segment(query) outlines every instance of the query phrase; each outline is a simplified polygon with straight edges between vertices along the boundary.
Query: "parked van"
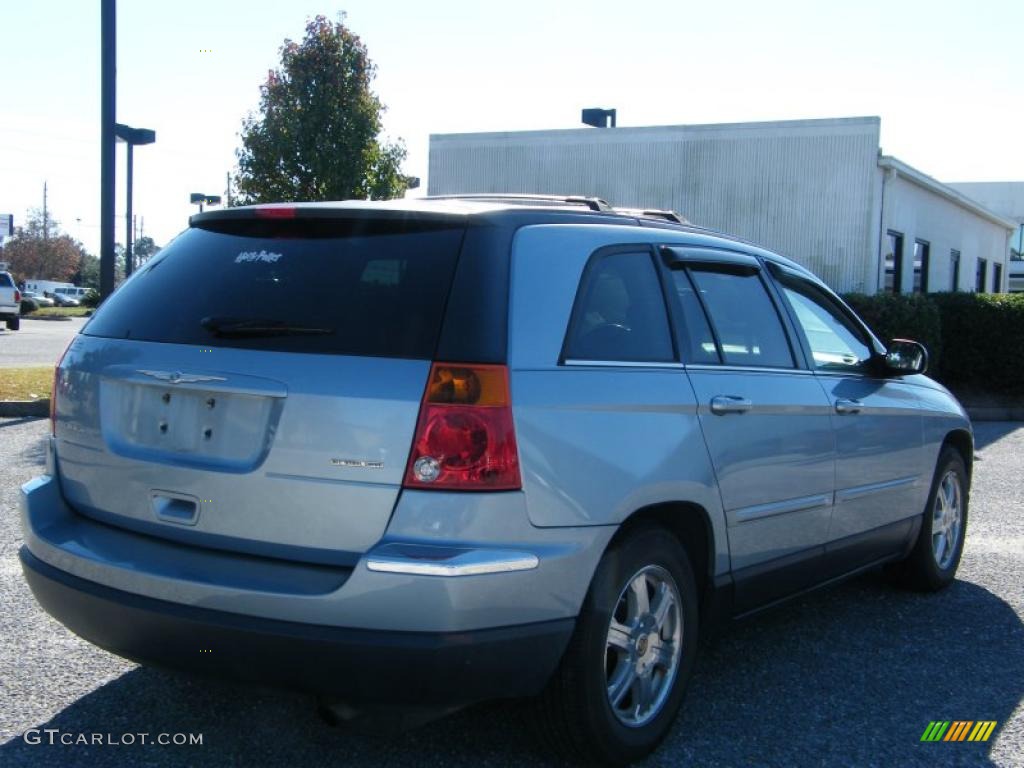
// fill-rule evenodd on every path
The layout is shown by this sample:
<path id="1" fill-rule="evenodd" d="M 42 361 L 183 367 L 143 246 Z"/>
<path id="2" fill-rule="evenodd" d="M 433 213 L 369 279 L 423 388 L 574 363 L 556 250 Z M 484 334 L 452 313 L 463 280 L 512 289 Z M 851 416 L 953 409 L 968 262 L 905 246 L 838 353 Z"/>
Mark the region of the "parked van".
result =
<path id="1" fill-rule="evenodd" d="M 71 282 L 36 279 L 37 280 L 25 280 L 22 290 L 50 296 L 60 288 L 76 288 Z"/>

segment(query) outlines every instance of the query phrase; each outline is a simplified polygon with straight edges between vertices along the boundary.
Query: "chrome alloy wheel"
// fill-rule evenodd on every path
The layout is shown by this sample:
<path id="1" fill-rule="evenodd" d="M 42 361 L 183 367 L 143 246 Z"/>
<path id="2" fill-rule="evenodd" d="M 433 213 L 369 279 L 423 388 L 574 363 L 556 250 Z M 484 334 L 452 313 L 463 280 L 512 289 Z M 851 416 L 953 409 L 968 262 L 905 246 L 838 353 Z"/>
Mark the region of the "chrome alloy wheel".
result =
<path id="1" fill-rule="evenodd" d="M 955 557 L 962 530 L 962 493 L 959 475 L 951 470 L 946 473 L 940 483 L 936 493 L 932 516 L 932 550 L 936 565 L 943 570 L 947 569 Z"/>
<path id="2" fill-rule="evenodd" d="M 605 668 L 608 700 L 617 719 L 627 727 L 641 727 L 658 715 L 670 693 L 679 667 L 682 643 L 683 623 L 679 591 L 670 573 L 660 566 L 651 565 L 645 567 L 632 576 L 620 594 L 610 621 L 606 639 Z"/>

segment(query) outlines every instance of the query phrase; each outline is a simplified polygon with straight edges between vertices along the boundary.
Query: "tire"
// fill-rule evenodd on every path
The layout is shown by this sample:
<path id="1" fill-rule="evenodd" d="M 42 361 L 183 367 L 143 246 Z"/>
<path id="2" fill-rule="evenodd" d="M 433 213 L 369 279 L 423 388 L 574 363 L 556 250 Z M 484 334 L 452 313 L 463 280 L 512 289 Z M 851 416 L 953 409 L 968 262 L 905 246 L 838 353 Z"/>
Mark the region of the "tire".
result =
<path id="1" fill-rule="evenodd" d="M 667 734 L 680 707 L 694 666 L 699 634 L 696 585 L 691 565 L 683 547 L 673 535 L 660 527 L 644 527 L 633 531 L 609 548 L 598 565 L 566 654 L 535 708 L 535 725 L 540 737 L 564 757 L 586 764 L 625 765 L 651 753 Z M 658 607 L 665 604 L 664 594 L 672 594 L 658 631 Z M 618 706 L 613 706 L 609 692 L 610 681 L 617 686 Z M 611 631 L 613 618 L 619 627 L 632 628 L 629 634 Z M 628 680 L 641 667 L 645 673 L 630 686 Z M 641 591 L 646 593 L 650 610 L 642 611 Z M 607 645 L 614 635 L 617 647 Z"/>
<path id="2" fill-rule="evenodd" d="M 7 329 L 12 331 L 16 331 L 20 329 L 20 316 L 15 316 L 7 319 L 6 324 Z"/>
<path id="3" fill-rule="evenodd" d="M 969 484 L 965 463 L 960 453 L 947 444 L 940 453 L 917 541 L 909 556 L 892 570 L 891 574 L 899 584 L 919 591 L 932 592 L 945 588 L 954 581 L 963 550 L 968 520 Z"/>

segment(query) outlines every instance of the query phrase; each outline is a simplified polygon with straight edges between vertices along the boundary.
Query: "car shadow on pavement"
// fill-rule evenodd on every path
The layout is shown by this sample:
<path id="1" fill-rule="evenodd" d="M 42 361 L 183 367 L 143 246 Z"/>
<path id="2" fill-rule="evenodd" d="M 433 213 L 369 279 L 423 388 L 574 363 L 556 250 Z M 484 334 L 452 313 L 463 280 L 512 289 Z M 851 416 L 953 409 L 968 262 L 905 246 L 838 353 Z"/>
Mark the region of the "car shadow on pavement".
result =
<path id="1" fill-rule="evenodd" d="M 984 588 L 960 580 L 941 594 L 924 595 L 891 589 L 880 574 L 872 574 L 734 626 L 703 652 L 681 715 L 662 747 L 645 762 L 651 766 L 938 765 L 994 765 L 988 754 L 1020 700 L 1024 675 L 1024 625 L 1010 606 Z M 317 718 L 311 697 L 202 679 L 138 667 L 82 697 L 38 727 L 41 744 L 29 744 L 21 734 L 0 746 L 0 764 L 45 766 L 158 764 L 162 765 L 418 766 L 428 764 L 451 766 L 555 765 L 523 726 L 524 703 L 498 703 L 470 709 L 414 730 L 390 735 L 345 727 L 330 728 Z M 44 728 L 71 734 L 202 734 L 202 746 L 93 746 L 48 744 Z M 994 720 L 999 723 L 988 743 L 921 743 L 920 738 L 931 720 Z"/>
<path id="2" fill-rule="evenodd" d="M 977 422 L 973 424 L 975 445 L 976 451 L 982 451 L 990 445 L 1000 440 L 1016 430 L 1024 428 L 1024 422 L 1016 421 L 1001 421 L 997 422 Z"/>

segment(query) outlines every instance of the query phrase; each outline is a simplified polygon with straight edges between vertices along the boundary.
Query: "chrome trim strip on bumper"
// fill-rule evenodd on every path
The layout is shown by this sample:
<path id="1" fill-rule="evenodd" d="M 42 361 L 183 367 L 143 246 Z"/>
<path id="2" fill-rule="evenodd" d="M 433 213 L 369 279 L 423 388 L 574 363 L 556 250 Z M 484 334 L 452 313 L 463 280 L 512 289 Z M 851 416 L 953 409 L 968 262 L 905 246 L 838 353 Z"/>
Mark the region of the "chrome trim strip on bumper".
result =
<path id="1" fill-rule="evenodd" d="M 492 549 L 476 549 L 391 542 L 382 545 L 369 552 L 365 561 L 367 569 L 373 571 L 399 574 L 454 577 L 530 570 L 538 567 L 539 559 L 535 554 L 519 551 Z"/>

